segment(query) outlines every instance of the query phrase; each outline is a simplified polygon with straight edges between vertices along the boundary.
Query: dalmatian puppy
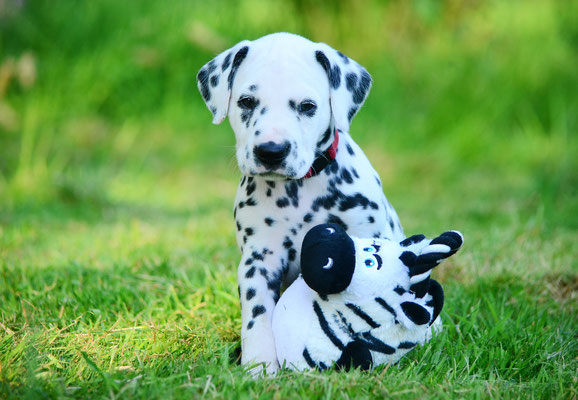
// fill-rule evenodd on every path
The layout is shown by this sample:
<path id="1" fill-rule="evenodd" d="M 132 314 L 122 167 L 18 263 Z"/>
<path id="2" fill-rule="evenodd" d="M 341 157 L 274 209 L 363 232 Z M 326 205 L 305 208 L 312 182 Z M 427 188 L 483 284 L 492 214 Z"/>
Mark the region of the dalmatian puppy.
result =
<path id="1" fill-rule="evenodd" d="M 400 241 L 404 236 L 397 214 L 384 196 L 379 177 L 362 151 L 349 134 L 350 123 L 366 99 L 371 85 L 371 77 L 365 69 L 352 59 L 323 43 L 316 43 L 291 33 L 275 33 L 253 41 L 243 41 L 220 54 L 203 66 L 197 76 L 199 91 L 212 114 L 214 124 L 219 124 L 228 116 L 236 138 L 236 157 L 243 176 L 238 187 L 234 210 L 238 242 L 242 255 L 238 270 L 238 287 L 241 304 L 242 329 L 241 333 L 242 363 L 250 368 L 252 373 L 273 373 L 279 368 L 272 330 L 272 315 L 282 287 L 287 287 L 300 273 L 300 248 L 305 234 L 311 227 L 323 223 L 339 223 L 351 236 L 384 238 Z"/>

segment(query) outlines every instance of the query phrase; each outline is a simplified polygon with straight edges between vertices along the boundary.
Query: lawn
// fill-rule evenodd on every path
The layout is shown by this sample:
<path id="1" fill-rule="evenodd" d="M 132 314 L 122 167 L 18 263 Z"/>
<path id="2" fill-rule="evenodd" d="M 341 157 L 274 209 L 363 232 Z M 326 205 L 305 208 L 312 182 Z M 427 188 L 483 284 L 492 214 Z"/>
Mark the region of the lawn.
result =
<path id="1" fill-rule="evenodd" d="M 575 398 L 578 393 L 578 81 L 578 2 L 548 1 L 311 1 L 129 1 L 0 0 L 0 398 L 377 398 Z M 239 175 L 234 157 L 234 137 L 227 123 L 215 127 L 196 87 L 195 74 L 206 61 L 244 38 L 252 39 L 274 31 L 291 31 L 331 45 L 363 64 L 373 76 L 374 87 L 350 130 L 381 176 L 386 194 L 400 215 L 406 234 L 423 233 L 431 237 L 451 228 L 461 230 L 467 239 L 463 250 L 433 273 L 445 288 L 444 331 L 431 343 L 409 354 L 398 365 L 381 367 L 372 372 L 283 372 L 269 379 L 252 380 L 235 361 L 241 323 L 235 273 L 240 256 L 235 242 L 232 206 Z"/>

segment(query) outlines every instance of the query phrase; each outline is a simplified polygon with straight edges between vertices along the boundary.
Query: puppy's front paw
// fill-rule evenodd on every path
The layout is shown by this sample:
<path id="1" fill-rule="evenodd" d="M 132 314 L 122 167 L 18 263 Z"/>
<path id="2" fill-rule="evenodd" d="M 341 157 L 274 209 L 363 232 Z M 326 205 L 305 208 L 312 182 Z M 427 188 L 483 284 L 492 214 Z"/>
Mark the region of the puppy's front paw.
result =
<path id="1" fill-rule="evenodd" d="M 262 362 L 257 364 L 249 364 L 246 371 L 255 379 L 261 378 L 272 377 L 276 375 L 279 369 L 279 365 L 276 359 L 275 361 L 266 362 Z"/>
<path id="2" fill-rule="evenodd" d="M 242 365 L 246 367 L 248 372 L 254 377 L 261 377 L 274 375 L 279 370 L 274 339 L 271 330 L 262 330 L 257 334 L 247 335 L 243 340 L 243 346 L 241 361 Z"/>

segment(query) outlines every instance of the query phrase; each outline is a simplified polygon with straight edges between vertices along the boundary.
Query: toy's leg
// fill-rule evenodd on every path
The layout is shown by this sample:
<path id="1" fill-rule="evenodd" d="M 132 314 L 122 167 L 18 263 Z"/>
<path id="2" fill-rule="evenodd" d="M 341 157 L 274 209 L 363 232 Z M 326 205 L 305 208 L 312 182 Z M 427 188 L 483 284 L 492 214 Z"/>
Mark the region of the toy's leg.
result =
<path id="1" fill-rule="evenodd" d="M 436 281 L 430 278 L 430 281 L 428 293 L 432 296 L 433 308 L 433 313 L 430 325 L 434 322 L 439 315 L 443 307 L 444 301 L 444 294 L 442 286 Z"/>
<path id="2" fill-rule="evenodd" d="M 351 342 L 345 347 L 339 360 L 334 365 L 339 369 L 343 369 L 347 371 L 351 368 L 359 368 L 363 370 L 370 370 L 372 363 L 372 357 L 367 343 L 360 340 L 356 340 Z"/>
<path id="3" fill-rule="evenodd" d="M 406 251 L 399 257 L 409 269 L 411 286 L 410 290 L 414 292 L 417 298 L 422 298 L 429 291 L 431 270 L 444 260 L 457 252 L 463 243 L 463 237 L 459 232 L 453 231 L 448 231 L 433 240 L 426 246 L 419 250 L 417 254 L 412 251 Z M 401 242 L 402 246 L 407 247 L 421 242 L 417 241 L 421 238 L 420 234 Z M 404 246 L 404 242 L 411 243 Z M 415 237 L 417 239 L 409 240 Z"/>

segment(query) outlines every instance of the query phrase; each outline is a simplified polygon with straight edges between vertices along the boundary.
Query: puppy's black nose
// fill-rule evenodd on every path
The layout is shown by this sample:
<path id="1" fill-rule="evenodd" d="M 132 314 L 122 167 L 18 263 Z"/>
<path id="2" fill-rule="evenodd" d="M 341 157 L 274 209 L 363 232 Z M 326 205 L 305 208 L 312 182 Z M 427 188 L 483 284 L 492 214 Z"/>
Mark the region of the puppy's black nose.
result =
<path id="1" fill-rule="evenodd" d="M 254 149 L 254 153 L 256 160 L 269 169 L 275 169 L 280 166 L 285 159 L 289 153 L 291 148 L 291 144 L 287 141 L 281 143 L 277 143 L 270 141 L 257 146 Z"/>

